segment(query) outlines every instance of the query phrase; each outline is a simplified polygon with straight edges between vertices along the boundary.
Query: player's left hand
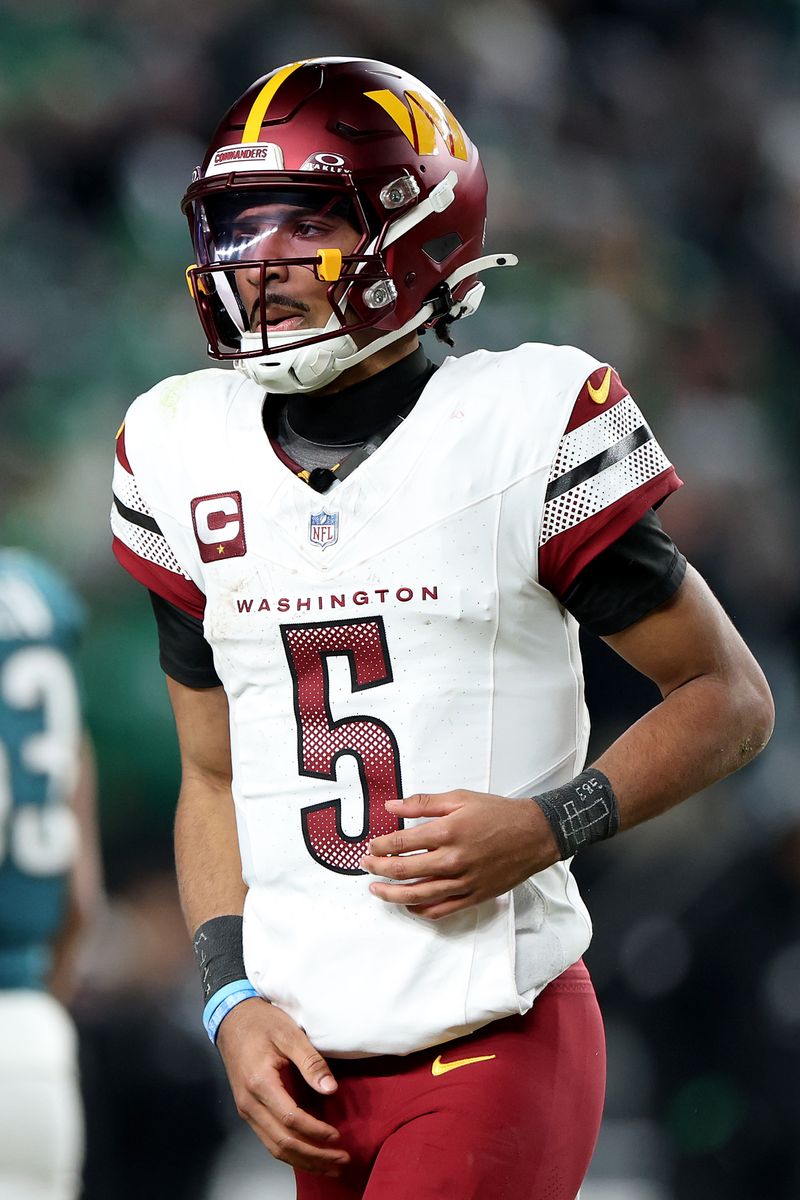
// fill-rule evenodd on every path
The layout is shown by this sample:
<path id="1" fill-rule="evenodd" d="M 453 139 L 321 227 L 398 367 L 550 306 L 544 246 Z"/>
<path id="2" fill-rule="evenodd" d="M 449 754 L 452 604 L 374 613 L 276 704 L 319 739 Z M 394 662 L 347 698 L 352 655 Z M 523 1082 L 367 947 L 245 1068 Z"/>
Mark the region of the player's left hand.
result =
<path id="1" fill-rule="evenodd" d="M 409 907 L 416 914 L 435 919 L 454 913 L 510 890 L 535 873 L 559 860 L 558 848 L 548 822 L 538 805 L 527 799 L 511 799 L 497 795 L 458 790 L 437 794 L 419 794 L 385 803 L 388 811 L 403 819 L 430 818 L 422 824 L 373 839 L 360 865 L 371 874 L 398 881 L 415 880 L 408 883 L 370 883 L 370 891 L 384 901 Z"/>

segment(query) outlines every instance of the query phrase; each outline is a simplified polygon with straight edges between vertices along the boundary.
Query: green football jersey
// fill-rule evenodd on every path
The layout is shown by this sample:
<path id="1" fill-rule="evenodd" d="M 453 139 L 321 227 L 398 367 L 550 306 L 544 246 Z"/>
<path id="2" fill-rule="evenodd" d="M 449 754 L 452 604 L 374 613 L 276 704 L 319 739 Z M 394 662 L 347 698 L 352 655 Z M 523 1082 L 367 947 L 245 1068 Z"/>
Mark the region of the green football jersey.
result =
<path id="1" fill-rule="evenodd" d="M 51 942 L 64 920 L 69 872 L 78 850 L 78 827 L 70 802 L 78 779 L 82 725 L 80 696 L 74 666 L 75 651 L 84 620 L 81 603 L 54 570 L 30 554 L 21 550 L 0 549 L 0 988 L 42 987 L 49 967 Z"/>

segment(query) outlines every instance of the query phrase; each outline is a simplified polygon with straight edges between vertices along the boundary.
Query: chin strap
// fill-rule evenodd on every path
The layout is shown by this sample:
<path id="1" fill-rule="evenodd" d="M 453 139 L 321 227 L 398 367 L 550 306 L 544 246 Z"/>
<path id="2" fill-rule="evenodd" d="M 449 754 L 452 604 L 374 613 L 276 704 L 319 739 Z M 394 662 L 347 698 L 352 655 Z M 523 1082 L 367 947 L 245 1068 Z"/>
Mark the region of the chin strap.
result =
<path id="1" fill-rule="evenodd" d="M 471 261 L 461 266 L 445 280 L 447 286 L 453 289 L 466 278 L 481 271 L 497 267 L 512 267 L 518 264 L 518 257 L 511 253 L 487 255 Z"/>
<path id="2" fill-rule="evenodd" d="M 458 183 L 458 177 L 455 171 L 450 171 L 431 191 L 428 196 L 414 208 L 394 221 L 391 225 L 381 245 L 382 249 L 388 247 L 418 225 L 432 213 L 445 211 L 455 200 L 455 189 Z M 365 254 L 373 253 L 377 245 L 377 238 L 365 249 Z"/>
<path id="3" fill-rule="evenodd" d="M 481 271 L 497 267 L 512 267 L 518 265 L 518 257 L 511 253 L 484 256 L 462 265 L 444 281 L 444 286 L 452 291 L 466 278 Z M 484 287 L 482 283 L 477 283 L 461 301 L 455 301 L 450 311 L 450 315 L 454 318 L 471 315 L 475 312 L 482 298 Z M 470 298 L 479 286 L 480 294 L 474 302 L 470 304 Z"/>
<path id="4" fill-rule="evenodd" d="M 429 301 L 408 321 L 399 329 L 386 334 L 347 357 L 337 358 L 337 370 L 348 369 L 424 324 L 437 314 L 437 302 Z M 478 272 L 496 267 L 509 267 L 517 265 L 518 257 L 510 253 L 487 255 L 462 265 L 440 285 L 448 294 L 466 278 Z M 483 283 L 478 282 L 461 301 L 453 301 L 447 312 L 451 319 L 472 315 L 477 309 L 485 291 Z"/>
<path id="5" fill-rule="evenodd" d="M 477 282 L 462 300 L 453 300 L 451 291 L 472 274 L 492 268 L 516 266 L 518 259 L 513 253 L 485 255 L 460 266 L 439 287 L 439 296 L 423 305 L 401 328 L 390 332 L 361 348 L 347 352 L 355 343 L 343 329 L 341 338 L 299 349 L 292 354 L 292 362 L 283 366 L 280 361 L 280 348 L 275 348 L 275 360 L 240 359 L 234 364 L 242 373 L 277 392 L 301 392 L 315 390 L 337 374 L 354 366 L 418 328 L 436 316 L 447 316 L 452 321 L 477 311 L 485 290 L 482 282 Z M 268 372 L 271 365 L 283 368 L 283 374 Z M 244 334 L 243 343 L 248 338 L 256 339 L 258 335 Z M 325 330 L 327 332 L 336 318 L 332 316 Z M 442 310 L 443 297 L 450 306 Z M 282 336 L 290 339 L 293 333 L 288 333 Z"/>

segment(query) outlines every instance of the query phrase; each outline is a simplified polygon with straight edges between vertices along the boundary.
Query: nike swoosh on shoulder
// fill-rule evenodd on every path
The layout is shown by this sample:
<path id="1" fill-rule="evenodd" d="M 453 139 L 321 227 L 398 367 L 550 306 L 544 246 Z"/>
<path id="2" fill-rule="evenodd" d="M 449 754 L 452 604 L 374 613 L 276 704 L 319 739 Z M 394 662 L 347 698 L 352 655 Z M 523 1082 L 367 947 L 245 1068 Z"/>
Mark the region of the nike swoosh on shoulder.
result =
<path id="1" fill-rule="evenodd" d="M 590 397 L 596 404 L 601 405 L 607 401 L 610 389 L 612 371 L 611 367 L 607 367 L 603 380 L 598 388 L 594 388 L 591 382 L 587 378 L 587 389 Z"/>
<path id="2" fill-rule="evenodd" d="M 492 1055 L 480 1056 L 462 1059 L 446 1063 L 442 1063 L 440 1054 L 434 1061 L 431 1068 L 433 1076 L 439 1076 L 445 1074 L 450 1071 L 469 1065 L 492 1060 L 497 1057 L 493 1053 Z"/>

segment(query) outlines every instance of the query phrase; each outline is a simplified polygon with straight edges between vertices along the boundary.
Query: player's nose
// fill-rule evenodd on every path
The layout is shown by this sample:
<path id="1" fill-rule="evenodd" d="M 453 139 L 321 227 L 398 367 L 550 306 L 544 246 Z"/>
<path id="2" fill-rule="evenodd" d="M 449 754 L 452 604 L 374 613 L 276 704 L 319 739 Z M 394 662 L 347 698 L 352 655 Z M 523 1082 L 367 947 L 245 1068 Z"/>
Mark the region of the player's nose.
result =
<path id="1" fill-rule="evenodd" d="M 278 261 L 269 261 L 265 263 L 252 263 L 244 266 L 238 274 L 239 288 L 244 298 L 257 297 L 260 293 L 262 285 L 262 268 L 263 270 L 263 287 L 265 292 L 269 291 L 277 285 L 285 284 L 288 280 L 289 270 L 287 266 Z"/>

